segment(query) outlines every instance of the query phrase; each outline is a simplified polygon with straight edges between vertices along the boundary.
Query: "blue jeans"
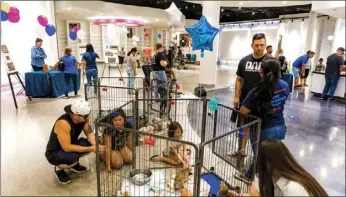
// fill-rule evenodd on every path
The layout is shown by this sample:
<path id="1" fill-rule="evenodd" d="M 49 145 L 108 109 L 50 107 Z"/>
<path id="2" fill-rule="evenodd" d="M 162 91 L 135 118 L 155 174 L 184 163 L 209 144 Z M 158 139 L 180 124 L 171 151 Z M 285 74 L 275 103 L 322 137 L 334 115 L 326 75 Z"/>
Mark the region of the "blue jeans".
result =
<path id="1" fill-rule="evenodd" d="M 153 71 L 153 74 L 156 78 L 156 83 L 154 89 L 155 97 L 156 99 L 159 98 L 158 91 L 158 87 L 162 85 L 166 90 L 167 88 L 167 84 L 166 86 L 167 80 L 166 74 L 165 70 L 161 70 L 163 71 Z"/>
<path id="2" fill-rule="evenodd" d="M 64 74 L 65 80 L 65 95 L 67 98 L 69 91 L 70 80 L 72 79 L 74 90 L 75 95 L 77 95 L 78 90 L 77 87 L 77 74 L 64 73 L 66 74 Z"/>
<path id="3" fill-rule="evenodd" d="M 133 89 L 134 89 L 134 84 L 135 78 L 134 71 L 131 67 L 127 67 L 127 73 L 129 78 L 127 83 L 127 87 Z M 130 93 L 134 91 L 129 89 L 128 92 Z"/>
<path id="4" fill-rule="evenodd" d="M 91 82 L 95 80 L 98 78 L 98 73 L 97 69 L 88 69 L 90 70 L 86 70 L 86 74 L 87 80 L 88 85 L 90 86 L 94 83 Z M 94 91 L 96 95 L 97 92 L 97 88 L 95 83 L 94 85 Z"/>
<path id="5" fill-rule="evenodd" d="M 324 88 L 323 91 L 323 95 L 321 96 L 326 97 L 328 94 L 329 98 L 334 98 L 334 94 L 337 88 L 338 82 L 340 78 L 340 76 L 334 75 L 325 75 L 325 79 L 326 83 Z"/>
<path id="6" fill-rule="evenodd" d="M 272 140 L 276 139 L 279 140 L 283 140 L 285 137 L 286 132 L 286 128 L 284 124 L 282 125 L 276 126 L 269 128 L 262 129 L 260 135 L 260 142 L 262 142 L 268 140 Z"/>

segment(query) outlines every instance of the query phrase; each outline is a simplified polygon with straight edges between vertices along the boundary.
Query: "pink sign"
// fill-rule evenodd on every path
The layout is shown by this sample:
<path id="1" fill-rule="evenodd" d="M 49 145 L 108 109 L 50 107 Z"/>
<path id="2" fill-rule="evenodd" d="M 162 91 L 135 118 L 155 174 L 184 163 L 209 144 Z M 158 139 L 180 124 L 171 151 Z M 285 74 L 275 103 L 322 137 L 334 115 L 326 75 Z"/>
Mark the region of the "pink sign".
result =
<path id="1" fill-rule="evenodd" d="M 111 18 L 107 19 L 103 18 L 101 19 L 94 19 L 92 22 L 97 25 L 110 24 L 114 24 L 127 27 L 135 27 L 142 26 L 144 25 L 143 21 L 132 19 L 128 19 L 116 18 L 118 19 Z"/>

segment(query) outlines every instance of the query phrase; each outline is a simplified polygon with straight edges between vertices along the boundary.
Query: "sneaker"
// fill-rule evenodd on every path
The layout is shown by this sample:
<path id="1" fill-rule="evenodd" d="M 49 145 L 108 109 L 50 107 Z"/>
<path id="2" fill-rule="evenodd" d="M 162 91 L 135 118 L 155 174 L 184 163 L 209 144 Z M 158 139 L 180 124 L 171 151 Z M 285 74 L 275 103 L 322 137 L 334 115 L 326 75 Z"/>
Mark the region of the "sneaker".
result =
<path id="1" fill-rule="evenodd" d="M 55 174 L 57 179 L 59 183 L 64 184 L 68 184 L 72 182 L 70 177 L 68 175 L 64 170 L 56 170 L 56 167 L 55 169 Z"/>
<path id="2" fill-rule="evenodd" d="M 335 98 L 328 98 L 327 101 L 330 102 L 335 100 Z"/>
<path id="3" fill-rule="evenodd" d="M 71 168 L 71 172 L 72 171 L 76 173 L 84 173 L 86 171 L 86 167 L 82 166 L 78 163 L 78 164 Z"/>

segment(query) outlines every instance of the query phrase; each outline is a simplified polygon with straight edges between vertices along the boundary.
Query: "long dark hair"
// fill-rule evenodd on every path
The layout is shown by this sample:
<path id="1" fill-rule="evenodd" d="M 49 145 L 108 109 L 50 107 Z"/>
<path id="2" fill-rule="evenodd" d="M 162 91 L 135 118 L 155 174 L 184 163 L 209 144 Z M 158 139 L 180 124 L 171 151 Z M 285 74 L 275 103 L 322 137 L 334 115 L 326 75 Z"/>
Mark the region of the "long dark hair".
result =
<path id="1" fill-rule="evenodd" d="M 280 77 L 280 62 L 273 58 L 269 58 L 271 59 L 264 60 L 261 64 L 261 71 L 263 75 L 263 78 L 255 87 L 254 95 L 257 101 L 257 110 L 260 116 L 261 119 L 262 117 L 262 122 L 265 122 L 267 118 L 267 114 L 269 109 L 271 105 L 271 101 L 275 90 L 276 85 Z"/>
<path id="2" fill-rule="evenodd" d="M 326 192 L 318 182 L 304 169 L 299 165 L 283 142 L 279 140 L 270 140 L 260 143 L 259 154 L 257 164 L 257 170 L 259 181 L 259 187 L 261 196 L 270 197 L 274 195 L 273 175 L 279 178 L 284 178 L 290 181 L 296 182 L 303 186 L 310 196 L 329 196 Z"/>
<path id="3" fill-rule="evenodd" d="M 94 52 L 94 49 L 92 44 L 88 43 L 86 46 L 86 52 Z"/>
<path id="4" fill-rule="evenodd" d="M 131 56 L 129 55 L 134 52 L 136 53 L 137 52 L 137 48 L 135 47 L 131 49 L 127 54 L 127 56 Z"/>

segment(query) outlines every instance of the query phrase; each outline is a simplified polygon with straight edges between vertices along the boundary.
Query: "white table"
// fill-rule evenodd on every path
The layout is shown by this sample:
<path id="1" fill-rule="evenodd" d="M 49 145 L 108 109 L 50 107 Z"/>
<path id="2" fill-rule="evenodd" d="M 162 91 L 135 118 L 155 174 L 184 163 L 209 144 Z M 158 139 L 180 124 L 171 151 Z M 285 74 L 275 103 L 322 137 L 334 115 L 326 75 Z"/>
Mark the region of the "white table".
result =
<path id="1" fill-rule="evenodd" d="M 325 84 L 325 74 L 321 72 L 314 72 L 316 71 L 312 72 L 311 87 L 311 93 L 320 94 L 322 95 Z M 344 75 L 340 77 L 336 91 L 334 96 L 342 98 L 346 98 L 345 85 L 346 81 L 345 80 L 345 75 Z"/>

